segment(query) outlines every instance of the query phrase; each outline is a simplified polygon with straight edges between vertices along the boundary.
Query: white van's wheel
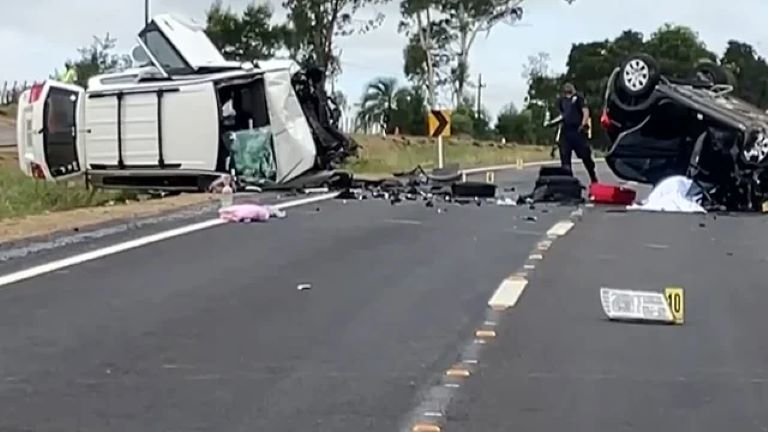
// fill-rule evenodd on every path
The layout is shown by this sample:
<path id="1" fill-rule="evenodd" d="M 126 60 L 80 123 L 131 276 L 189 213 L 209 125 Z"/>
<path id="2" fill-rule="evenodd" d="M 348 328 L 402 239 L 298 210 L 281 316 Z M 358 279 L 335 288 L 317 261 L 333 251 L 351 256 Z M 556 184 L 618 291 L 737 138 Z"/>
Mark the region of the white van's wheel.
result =
<path id="1" fill-rule="evenodd" d="M 653 57 L 645 54 L 637 54 L 631 56 L 624 61 L 619 71 L 618 84 L 621 91 L 632 97 L 643 96 L 651 92 L 659 81 L 660 77 L 658 65 Z"/>

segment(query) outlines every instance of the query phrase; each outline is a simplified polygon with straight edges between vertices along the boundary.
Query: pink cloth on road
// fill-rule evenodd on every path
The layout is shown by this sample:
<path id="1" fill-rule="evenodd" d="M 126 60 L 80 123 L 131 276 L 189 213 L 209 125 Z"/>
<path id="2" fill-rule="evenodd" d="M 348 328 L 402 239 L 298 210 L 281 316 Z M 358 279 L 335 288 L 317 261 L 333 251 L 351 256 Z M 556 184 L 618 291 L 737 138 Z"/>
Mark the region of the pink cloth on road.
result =
<path id="1" fill-rule="evenodd" d="M 260 222 L 267 221 L 272 216 L 274 211 L 270 208 L 265 206 L 254 204 L 238 204 L 219 209 L 219 218 L 225 220 L 235 222 L 242 222 L 255 221 Z"/>

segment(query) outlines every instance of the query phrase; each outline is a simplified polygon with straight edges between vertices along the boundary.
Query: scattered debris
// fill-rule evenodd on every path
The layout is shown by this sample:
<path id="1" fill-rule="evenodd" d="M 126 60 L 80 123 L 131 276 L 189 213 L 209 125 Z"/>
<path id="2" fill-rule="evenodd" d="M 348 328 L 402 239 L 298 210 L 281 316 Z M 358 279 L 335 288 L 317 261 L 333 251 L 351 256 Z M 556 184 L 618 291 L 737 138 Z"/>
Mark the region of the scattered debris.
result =
<path id="1" fill-rule="evenodd" d="M 524 217 L 524 220 L 528 222 L 535 222 L 537 221 L 537 217 L 532 215 L 529 215 Z"/>
<path id="2" fill-rule="evenodd" d="M 313 286 L 309 283 L 301 283 L 297 285 L 297 290 L 302 291 L 306 290 L 310 290 L 312 287 Z"/>
<path id="3" fill-rule="evenodd" d="M 538 202 L 553 202 L 565 204 L 580 204 L 584 202 L 583 191 L 585 188 L 577 178 L 572 175 L 569 171 L 565 171 L 558 167 L 541 167 L 532 192 L 528 195 L 520 196 L 518 200 L 518 204 L 526 203 L 531 205 Z"/>
<path id="4" fill-rule="evenodd" d="M 671 324 L 675 322 L 675 317 L 663 293 L 628 290 L 622 290 L 602 287 L 600 290 L 600 298 L 603 311 L 610 320 L 618 320 L 641 321 L 667 323 Z"/>

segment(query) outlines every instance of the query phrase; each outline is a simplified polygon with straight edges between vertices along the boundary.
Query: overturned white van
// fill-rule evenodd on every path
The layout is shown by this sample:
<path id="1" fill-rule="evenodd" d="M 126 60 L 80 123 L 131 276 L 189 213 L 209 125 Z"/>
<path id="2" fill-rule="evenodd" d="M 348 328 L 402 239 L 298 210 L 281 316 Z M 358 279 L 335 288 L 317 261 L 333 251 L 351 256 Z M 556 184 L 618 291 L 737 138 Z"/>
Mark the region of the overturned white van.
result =
<path id="1" fill-rule="evenodd" d="M 238 160 L 249 162 L 248 155 L 236 154 L 254 142 L 259 143 L 263 165 L 272 165 L 258 173 L 265 182 L 276 184 L 287 182 L 315 168 L 328 168 L 319 162 L 318 148 L 324 149 L 323 144 L 316 144 L 319 135 L 329 136 L 317 119 L 299 100 L 292 80 L 299 68 L 291 61 L 270 61 L 244 64 L 225 60 L 198 25 L 170 15 L 162 15 L 154 18 L 140 33 L 133 55 L 137 68 L 119 73 L 95 76 L 89 80 L 87 89 L 50 80 L 34 86 L 21 97 L 18 108 L 17 137 L 20 167 L 27 174 L 40 179 L 61 180 L 85 174 L 91 183 L 99 187 L 177 190 L 202 190 L 223 173 L 239 174 Z M 333 129 L 330 136 L 344 140 Z M 347 148 L 343 142 L 336 147 Z"/>

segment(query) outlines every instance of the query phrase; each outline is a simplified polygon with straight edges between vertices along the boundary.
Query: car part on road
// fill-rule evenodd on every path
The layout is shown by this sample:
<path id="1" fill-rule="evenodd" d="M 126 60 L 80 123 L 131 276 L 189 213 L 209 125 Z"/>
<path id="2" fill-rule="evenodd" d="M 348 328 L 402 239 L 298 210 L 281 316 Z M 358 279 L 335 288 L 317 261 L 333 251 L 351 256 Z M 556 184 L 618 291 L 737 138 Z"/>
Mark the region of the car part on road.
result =
<path id="1" fill-rule="evenodd" d="M 578 179 L 571 175 L 547 175 L 538 177 L 535 183 L 533 191 L 527 195 L 520 196 L 517 204 L 543 202 L 551 202 L 565 204 L 579 204 L 584 202 L 583 193 L 584 187 Z"/>
<path id="2" fill-rule="evenodd" d="M 491 198 L 495 197 L 496 191 L 496 185 L 490 183 L 466 181 L 467 182 L 455 182 L 451 184 L 451 192 L 454 197 L 487 198 Z"/>
<path id="3" fill-rule="evenodd" d="M 636 195 L 636 191 L 632 189 L 623 186 L 600 183 L 592 183 L 589 187 L 589 200 L 592 202 L 601 204 L 630 205 L 635 201 Z"/>
<path id="4" fill-rule="evenodd" d="M 676 321 L 663 293 L 641 291 L 613 289 L 611 288 L 600 288 L 600 299 L 603 310 L 607 317 L 611 320 L 644 321 L 666 323 L 671 324 Z"/>
<path id="5" fill-rule="evenodd" d="M 613 144 L 605 160 L 618 178 L 655 185 L 666 177 L 677 175 L 688 176 L 702 191 L 702 206 L 706 209 L 727 209 L 733 211 L 759 211 L 768 197 L 768 113 L 732 95 L 732 86 L 728 71 L 712 63 L 702 63 L 695 67 L 693 79 L 679 79 L 657 74 L 658 66 L 651 56 L 639 54 L 630 57 L 610 75 L 607 85 L 601 122 Z"/>

